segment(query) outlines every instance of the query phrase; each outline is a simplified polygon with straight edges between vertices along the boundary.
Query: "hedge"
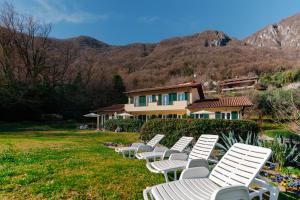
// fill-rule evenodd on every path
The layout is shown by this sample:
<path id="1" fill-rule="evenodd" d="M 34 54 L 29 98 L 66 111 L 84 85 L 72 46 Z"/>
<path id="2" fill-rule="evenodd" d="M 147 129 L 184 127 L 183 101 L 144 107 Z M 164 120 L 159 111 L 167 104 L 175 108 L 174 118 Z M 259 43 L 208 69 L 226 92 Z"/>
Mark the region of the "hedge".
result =
<path id="1" fill-rule="evenodd" d="M 256 134 L 259 132 L 259 128 L 256 122 L 252 121 L 242 120 L 224 120 L 202 119 L 154 119 L 148 121 L 144 123 L 141 129 L 141 139 L 145 141 L 149 140 L 156 134 L 163 134 L 166 136 L 161 143 L 166 146 L 170 147 L 182 136 L 191 136 L 198 140 L 199 135 L 206 134 L 218 134 L 227 133 L 231 131 L 237 134 L 243 138 L 245 138 L 249 132 Z"/>
<path id="2" fill-rule="evenodd" d="M 122 132 L 139 132 L 141 127 L 143 123 L 141 120 L 135 119 L 112 119 L 105 121 L 104 125 L 106 130 L 115 131 L 117 127 L 120 127 Z"/>

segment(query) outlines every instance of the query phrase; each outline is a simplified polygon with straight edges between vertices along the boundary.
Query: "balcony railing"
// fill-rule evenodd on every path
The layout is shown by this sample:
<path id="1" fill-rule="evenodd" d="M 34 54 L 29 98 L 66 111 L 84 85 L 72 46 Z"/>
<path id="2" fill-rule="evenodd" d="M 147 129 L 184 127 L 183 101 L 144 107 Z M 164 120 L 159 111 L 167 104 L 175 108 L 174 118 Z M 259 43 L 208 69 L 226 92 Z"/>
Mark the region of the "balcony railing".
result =
<path id="1" fill-rule="evenodd" d="M 171 105 L 158 105 L 158 103 L 156 102 L 148 103 L 148 105 L 144 106 L 136 106 L 133 104 L 125 104 L 125 110 L 129 112 L 140 111 L 148 111 L 165 110 L 181 110 L 185 109 L 188 104 L 189 103 L 185 100 L 183 101 L 173 101 L 173 104 Z"/>

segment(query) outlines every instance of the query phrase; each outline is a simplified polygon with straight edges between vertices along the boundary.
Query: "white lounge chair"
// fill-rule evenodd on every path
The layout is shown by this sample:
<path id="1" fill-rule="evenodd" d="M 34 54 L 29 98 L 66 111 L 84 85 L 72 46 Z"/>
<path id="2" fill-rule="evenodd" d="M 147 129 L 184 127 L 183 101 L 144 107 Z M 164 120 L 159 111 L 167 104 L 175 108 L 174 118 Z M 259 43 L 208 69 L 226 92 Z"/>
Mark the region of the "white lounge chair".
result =
<path id="1" fill-rule="evenodd" d="M 115 151 L 123 154 L 123 157 L 126 157 L 126 153 L 128 153 L 128 157 L 131 157 L 131 153 L 133 153 L 132 157 L 133 156 L 134 157 L 137 152 L 142 152 L 153 151 L 154 147 L 164 138 L 164 135 L 158 134 L 157 133 L 147 144 L 141 143 L 134 143 L 129 147 L 124 147 L 116 148 Z"/>
<path id="2" fill-rule="evenodd" d="M 151 159 L 157 159 L 157 158 L 162 160 L 167 157 L 174 153 L 180 153 L 184 151 L 186 147 L 190 144 L 193 139 L 193 137 L 189 137 L 183 136 L 173 145 L 171 149 L 169 149 L 165 147 L 155 147 L 155 149 L 151 152 L 146 152 L 138 153 L 134 156 L 139 159 L 146 159 L 147 161 L 147 162 Z"/>
<path id="3" fill-rule="evenodd" d="M 180 180 L 158 185 L 145 189 L 143 193 L 144 199 L 148 200 L 149 195 L 152 199 L 159 200 L 227 200 L 248 200 L 253 197 L 249 193 L 249 186 L 254 180 L 265 163 L 271 155 L 271 150 L 266 148 L 243 144 L 237 143 L 231 147 L 214 168 L 210 174 L 206 167 L 197 167 L 184 170 L 181 175 Z M 270 199 L 275 200 L 278 198 L 278 189 L 277 192 L 271 192 Z"/>
<path id="4" fill-rule="evenodd" d="M 205 134 L 201 135 L 196 143 L 193 148 L 190 154 L 188 155 L 184 153 L 176 153 L 171 155 L 168 160 L 164 160 L 160 161 L 150 162 L 146 164 L 147 168 L 152 172 L 157 173 L 163 173 L 165 177 L 166 182 L 168 182 L 168 173 L 170 172 L 174 172 L 174 180 L 178 179 L 177 178 L 177 171 L 180 170 L 187 168 L 195 167 L 201 165 L 206 164 L 218 140 L 218 135 L 214 135 Z"/>

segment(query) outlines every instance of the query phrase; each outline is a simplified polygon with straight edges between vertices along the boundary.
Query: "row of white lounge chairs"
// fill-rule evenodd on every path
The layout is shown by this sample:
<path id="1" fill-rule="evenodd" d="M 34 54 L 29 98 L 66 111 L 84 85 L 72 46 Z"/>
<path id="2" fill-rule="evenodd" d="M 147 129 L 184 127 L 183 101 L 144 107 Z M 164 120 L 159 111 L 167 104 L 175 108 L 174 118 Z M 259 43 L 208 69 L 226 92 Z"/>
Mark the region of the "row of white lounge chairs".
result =
<path id="1" fill-rule="evenodd" d="M 277 200 L 279 192 L 277 188 L 270 185 L 258 178 L 259 173 L 262 168 L 271 155 L 271 149 L 238 143 L 234 144 L 214 167 L 210 173 L 208 161 L 218 140 L 218 136 L 205 134 L 201 135 L 189 154 L 183 153 L 193 139 L 192 137 L 183 137 L 175 143 L 171 149 L 164 147 L 157 147 L 159 143 L 165 136 L 158 134 L 146 144 L 140 143 L 134 143 L 129 147 L 116 148 L 115 151 L 129 157 L 134 157 L 147 160 L 146 166 L 151 172 L 158 173 L 163 173 L 166 181 L 166 183 L 146 188 L 143 193 L 144 200 L 152 199 L 159 200 L 248 200 L 257 197 L 263 200 L 263 193 L 269 193 L 269 200 Z M 174 172 L 174 181 L 169 182 L 168 175 L 169 172 Z M 183 170 L 178 181 L 177 179 L 177 171 Z M 253 183 L 260 188 L 253 189 L 249 186 Z"/>

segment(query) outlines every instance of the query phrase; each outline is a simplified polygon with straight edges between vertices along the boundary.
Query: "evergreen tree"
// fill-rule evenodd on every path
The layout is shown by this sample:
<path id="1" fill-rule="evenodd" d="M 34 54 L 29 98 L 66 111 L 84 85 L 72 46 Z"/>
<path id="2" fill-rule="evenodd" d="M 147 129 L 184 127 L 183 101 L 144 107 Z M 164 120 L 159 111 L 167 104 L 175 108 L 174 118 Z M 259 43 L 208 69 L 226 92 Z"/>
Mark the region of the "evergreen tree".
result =
<path id="1" fill-rule="evenodd" d="M 126 103 L 127 99 L 126 95 L 124 94 L 125 90 L 125 87 L 123 83 L 122 77 L 119 75 L 113 75 L 113 85 L 112 96 L 111 103 L 113 104 Z"/>

